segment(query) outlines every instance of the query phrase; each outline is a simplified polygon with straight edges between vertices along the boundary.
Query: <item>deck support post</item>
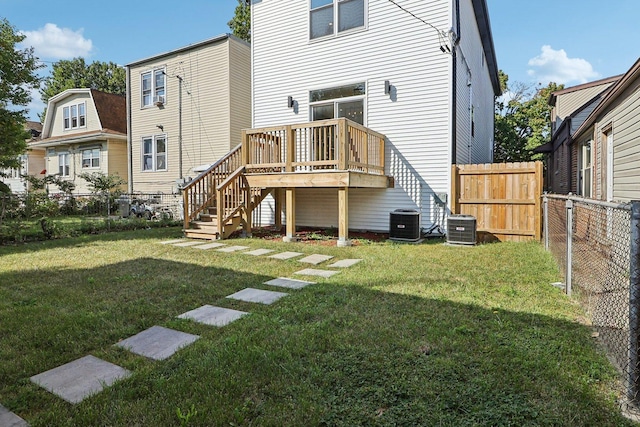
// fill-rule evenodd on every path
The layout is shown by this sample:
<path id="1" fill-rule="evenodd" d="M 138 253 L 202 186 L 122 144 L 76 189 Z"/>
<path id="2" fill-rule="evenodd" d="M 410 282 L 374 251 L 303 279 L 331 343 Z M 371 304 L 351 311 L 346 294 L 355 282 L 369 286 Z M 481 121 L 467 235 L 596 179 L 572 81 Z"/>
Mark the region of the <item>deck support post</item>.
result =
<path id="1" fill-rule="evenodd" d="M 342 187 L 338 189 L 338 210 L 339 216 L 338 221 L 339 225 L 339 229 L 337 246 L 342 247 L 351 246 L 351 242 L 348 237 L 348 187 Z"/>
<path id="2" fill-rule="evenodd" d="M 283 238 L 283 242 L 294 242 L 297 240 L 296 236 L 295 213 L 295 188 L 286 188 L 286 234 Z"/>
<path id="3" fill-rule="evenodd" d="M 274 207 L 275 227 L 278 231 L 282 230 L 282 189 L 279 188 L 275 188 L 272 193 L 274 200 Z"/>

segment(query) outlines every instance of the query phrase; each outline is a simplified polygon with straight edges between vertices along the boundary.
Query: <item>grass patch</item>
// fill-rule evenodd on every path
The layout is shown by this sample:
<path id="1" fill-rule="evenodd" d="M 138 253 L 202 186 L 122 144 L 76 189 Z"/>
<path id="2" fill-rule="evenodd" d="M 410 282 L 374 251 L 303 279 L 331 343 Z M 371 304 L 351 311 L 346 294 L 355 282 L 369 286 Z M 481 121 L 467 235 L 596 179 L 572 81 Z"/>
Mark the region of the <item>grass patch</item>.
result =
<path id="1" fill-rule="evenodd" d="M 473 247 L 450 247 L 436 242 L 420 245 L 381 243 L 341 248 L 248 239 L 232 242 L 247 246 L 333 255 L 339 258 L 363 258 L 362 262 L 268 306 L 226 300 L 225 296 L 247 287 L 270 289 L 261 283 L 276 277 L 289 277 L 303 267 L 297 262 L 160 245 L 158 241 L 181 236 L 178 228 L 167 228 L 78 237 L 0 248 L 0 403 L 22 416 L 33 426 L 68 425 L 153 426 L 352 425 L 605 426 L 634 425 L 620 416 L 615 403 L 616 373 L 590 337 L 590 329 L 577 321 L 582 315 L 578 307 L 551 285 L 559 275 L 551 257 L 537 244 L 496 244 Z M 29 382 L 29 377 L 89 354 L 130 369 L 134 375 L 77 405 L 68 404 Z M 153 362 L 112 345 L 155 324 L 201 335 L 201 339 L 163 362 Z M 177 319 L 177 315 L 207 303 L 253 313 L 222 329 Z"/>

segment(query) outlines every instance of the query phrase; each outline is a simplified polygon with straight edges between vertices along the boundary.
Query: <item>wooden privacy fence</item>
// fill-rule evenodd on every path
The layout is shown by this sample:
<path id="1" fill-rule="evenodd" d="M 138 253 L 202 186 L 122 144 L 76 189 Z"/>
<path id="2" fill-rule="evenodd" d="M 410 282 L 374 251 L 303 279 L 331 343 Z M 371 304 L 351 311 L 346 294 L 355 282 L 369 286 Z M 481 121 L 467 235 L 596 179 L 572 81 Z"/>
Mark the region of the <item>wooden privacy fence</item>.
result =
<path id="1" fill-rule="evenodd" d="M 473 215 L 477 221 L 478 240 L 483 241 L 499 240 L 504 241 L 541 240 L 541 200 L 543 181 L 543 169 L 542 162 L 524 162 L 518 163 L 477 164 L 473 165 L 452 165 L 451 213 Z"/>

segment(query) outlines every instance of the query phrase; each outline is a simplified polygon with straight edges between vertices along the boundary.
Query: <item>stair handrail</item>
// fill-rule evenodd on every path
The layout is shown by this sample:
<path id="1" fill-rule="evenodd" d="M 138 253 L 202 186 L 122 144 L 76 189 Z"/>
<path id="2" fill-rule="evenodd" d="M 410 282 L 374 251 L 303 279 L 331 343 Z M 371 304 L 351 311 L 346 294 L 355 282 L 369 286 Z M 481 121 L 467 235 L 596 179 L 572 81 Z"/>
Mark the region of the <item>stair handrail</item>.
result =
<path id="1" fill-rule="evenodd" d="M 220 184 L 216 188 L 217 206 L 217 221 L 218 231 L 220 238 L 225 237 L 224 225 L 238 213 L 244 216 L 250 214 L 251 207 L 249 206 L 251 202 L 250 197 L 250 190 L 244 174 L 245 170 L 245 165 L 239 167 L 232 173 Z M 233 184 L 236 184 L 236 188 L 229 197 L 225 197 L 224 191 Z M 244 182 L 236 182 L 240 179 L 244 179 Z M 232 206 L 226 206 L 230 200 Z M 240 193 L 244 193 L 242 198 Z"/>
<path id="2" fill-rule="evenodd" d="M 183 196 L 184 224 L 184 228 L 188 230 L 190 222 L 196 219 L 198 215 L 208 207 L 212 206 L 216 198 L 216 188 L 218 184 L 215 180 L 215 174 L 221 175 L 226 177 L 230 172 L 239 166 L 232 163 L 236 160 L 238 165 L 242 163 L 242 158 L 241 153 L 242 145 L 240 144 L 234 148 L 182 188 Z M 190 194 L 195 191 L 197 186 L 204 187 L 211 187 L 207 193 L 206 198 L 197 203 L 192 196 L 190 199 Z M 207 186 L 206 183 L 210 176 L 212 181 Z M 226 164 L 226 171 L 219 170 Z"/>

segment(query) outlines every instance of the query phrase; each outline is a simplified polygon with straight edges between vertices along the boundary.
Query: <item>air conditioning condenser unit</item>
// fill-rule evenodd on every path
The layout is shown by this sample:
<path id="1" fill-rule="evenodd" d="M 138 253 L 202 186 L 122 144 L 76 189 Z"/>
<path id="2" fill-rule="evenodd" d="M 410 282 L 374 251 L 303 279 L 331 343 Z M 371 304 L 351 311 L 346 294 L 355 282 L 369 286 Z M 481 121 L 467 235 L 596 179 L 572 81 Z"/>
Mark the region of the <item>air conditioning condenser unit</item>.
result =
<path id="1" fill-rule="evenodd" d="M 418 211 L 407 209 L 397 209 L 390 213 L 390 227 L 389 236 L 390 240 L 407 241 L 414 242 L 420 240 L 420 215 Z"/>
<path id="2" fill-rule="evenodd" d="M 476 217 L 469 215 L 449 215 L 447 222 L 447 236 L 446 234 L 447 243 L 456 244 L 475 245 L 477 240 L 476 231 Z"/>

